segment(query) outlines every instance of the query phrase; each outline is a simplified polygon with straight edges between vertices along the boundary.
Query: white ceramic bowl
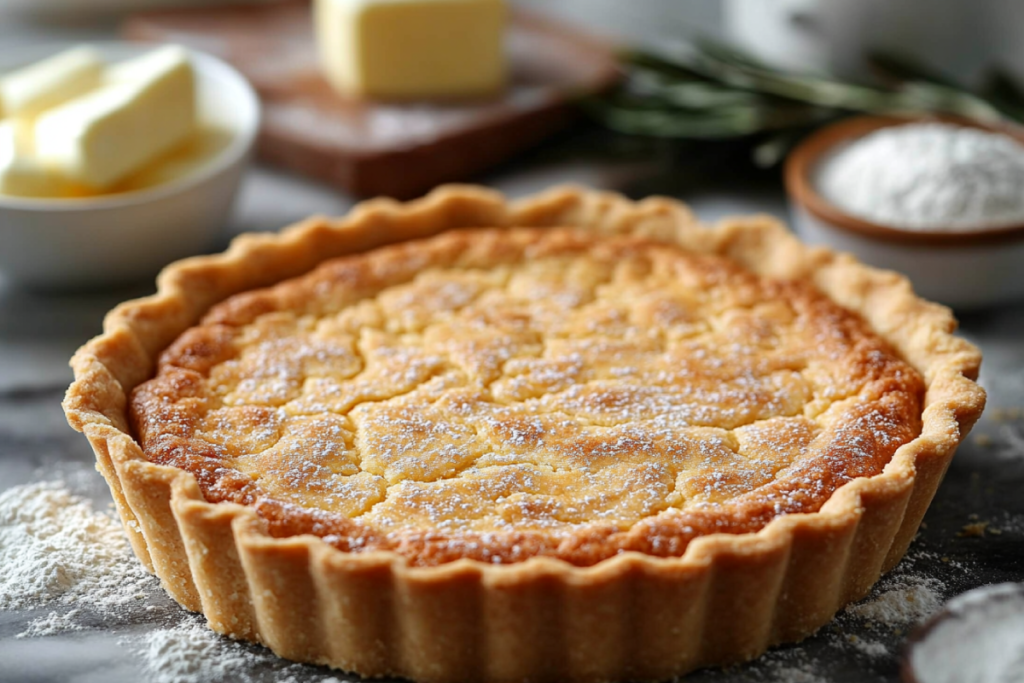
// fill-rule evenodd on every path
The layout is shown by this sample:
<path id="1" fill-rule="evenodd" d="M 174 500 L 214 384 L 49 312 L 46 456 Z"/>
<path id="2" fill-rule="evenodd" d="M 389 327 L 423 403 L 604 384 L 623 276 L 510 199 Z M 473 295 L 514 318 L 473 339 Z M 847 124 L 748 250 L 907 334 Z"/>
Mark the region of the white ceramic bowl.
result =
<path id="1" fill-rule="evenodd" d="M 96 287 L 152 277 L 165 263 L 208 250 L 216 245 L 229 216 L 259 128 L 259 100 L 250 85 L 234 68 L 206 54 L 190 51 L 197 77 L 197 103 L 201 120 L 229 131 L 231 141 L 211 159 L 183 177 L 152 188 L 104 197 L 76 199 L 37 199 L 0 196 L 0 274 L 10 282 L 34 288 Z M 66 45 L 0 51 L 0 73 L 56 53 Z M 150 51 L 154 46 L 126 43 L 99 43 L 94 46 L 110 61 L 118 61 Z"/>
<path id="2" fill-rule="evenodd" d="M 848 215 L 828 202 L 817 190 L 814 182 L 817 166 L 835 147 L 883 127 L 908 123 L 908 119 L 876 116 L 864 116 L 844 120 L 816 132 L 793 151 L 787 160 L 785 175 L 795 229 L 805 242 L 851 253 L 870 265 L 897 271 L 909 277 L 918 295 L 957 308 L 979 308 L 1024 300 L 1024 226 L 1014 226 L 980 232 L 946 231 L 924 232 L 903 230 L 870 222 Z M 960 124 L 1004 132 L 1024 141 L 1020 130 L 986 126 L 955 119 Z"/>

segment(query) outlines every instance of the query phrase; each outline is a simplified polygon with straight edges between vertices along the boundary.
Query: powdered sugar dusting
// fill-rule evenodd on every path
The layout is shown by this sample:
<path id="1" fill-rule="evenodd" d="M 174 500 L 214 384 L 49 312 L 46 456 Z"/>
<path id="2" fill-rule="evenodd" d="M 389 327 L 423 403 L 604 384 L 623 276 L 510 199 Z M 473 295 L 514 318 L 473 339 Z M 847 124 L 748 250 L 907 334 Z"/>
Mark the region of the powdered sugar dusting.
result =
<path id="1" fill-rule="evenodd" d="M 337 263 L 332 270 L 284 285 L 278 300 L 303 304 L 262 304 L 234 333 L 234 355 L 209 369 L 202 403 L 186 397 L 143 437 L 144 446 L 182 428 L 182 414 L 197 411 L 192 436 L 200 452 L 211 452 L 255 482 L 261 496 L 358 520 L 346 549 L 398 548 L 412 535 L 543 532 L 549 539 L 568 538 L 585 525 L 623 532 L 656 515 L 709 510 L 771 484 L 775 514 L 814 510 L 843 482 L 880 471 L 887 453 L 912 436 L 906 419 L 865 408 L 875 398 L 864 379 L 876 370 L 895 379 L 885 390 L 915 415 L 919 379 L 861 325 L 838 310 L 823 313 L 821 296 L 798 284 L 761 280 L 723 260 L 693 257 L 668 247 L 594 242 L 571 233 L 501 231 L 487 249 L 456 243 L 459 252 L 437 256 L 447 266 L 432 266 L 432 254 L 452 247 L 443 241 Z M 202 335 L 193 354 L 181 347 L 182 362 L 204 354 Z M 311 420 L 336 420 L 336 429 L 320 429 Z M 809 468 L 812 461 L 830 470 L 827 478 Z"/>
<path id="2" fill-rule="evenodd" d="M 871 600 L 851 606 L 846 611 L 852 615 L 888 625 L 899 625 L 919 622 L 937 611 L 942 603 L 941 584 L 937 579 L 918 577 L 908 577 Z"/>

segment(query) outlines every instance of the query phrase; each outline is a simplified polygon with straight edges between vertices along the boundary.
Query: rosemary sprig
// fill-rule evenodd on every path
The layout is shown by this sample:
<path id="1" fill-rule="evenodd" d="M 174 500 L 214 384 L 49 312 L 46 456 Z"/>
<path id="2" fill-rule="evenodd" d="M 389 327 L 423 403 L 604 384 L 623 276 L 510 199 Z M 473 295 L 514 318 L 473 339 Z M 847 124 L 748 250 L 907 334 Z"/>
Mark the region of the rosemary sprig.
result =
<path id="1" fill-rule="evenodd" d="M 987 93 L 975 94 L 914 64 L 885 55 L 873 55 L 872 64 L 888 78 L 889 86 L 876 86 L 846 82 L 828 75 L 784 72 L 730 46 L 705 40 L 658 51 L 632 51 L 624 55 L 626 77 L 621 86 L 612 92 L 583 103 L 590 113 L 610 128 L 626 133 L 667 138 L 696 139 L 724 139 L 770 134 L 769 140 L 763 140 L 755 153 L 762 163 L 775 163 L 782 158 L 799 131 L 855 112 L 905 115 L 945 113 L 988 123 L 1005 120 L 1024 121 L 1024 96 L 1004 74 L 996 74 Z"/>

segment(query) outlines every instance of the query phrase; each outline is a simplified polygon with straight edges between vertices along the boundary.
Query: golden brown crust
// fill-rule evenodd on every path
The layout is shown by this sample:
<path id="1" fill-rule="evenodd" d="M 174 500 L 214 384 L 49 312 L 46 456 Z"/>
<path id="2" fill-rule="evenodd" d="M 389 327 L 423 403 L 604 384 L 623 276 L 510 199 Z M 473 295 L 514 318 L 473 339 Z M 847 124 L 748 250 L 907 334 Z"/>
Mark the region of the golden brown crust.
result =
<path id="1" fill-rule="evenodd" d="M 450 233 L 327 262 L 306 276 L 231 298 L 216 306 L 161 354 L 157 376 L 132 392 L 131 421 L 149 460 L 191 471 L 207 501 L 253 505 L 276 538 L 311 533 L 347 552 L 394 551 L 421 567 L 467 558 L 492 563 L 518 562 L 541 554 L 585 567 L 629 550 L 664 557 L 681 555 L 691 539 L 710 533 L 753 533 L 779 515 L 816 511 L 840 485 L 880 472 L 897 448 L 919 434 L 923 381 L 859 320 L 805 284 L 757 277 L 721 258 L 690 255 L 673 246 L 630 237 L 601 238 L 570 229 L 478 229 Z"/>
<path id="2" fill-rule="evenodd" d="M 613 195 L 564 188 L 509 204 L 486 190 L 453 186 L 405 206 L 387 201 L 368 202 L 339 223 L 315 219 L 277 236 L 240 237 L 223 256 L 192 258 L 164 271 L 156 296 L 122 305 L 107 317 L 104 334 L 81 349 L 72 361 L 77 378 L 64 401 L 70 424 L 89 436 L 137 553 L 181 604 L 204 612 L 215 630 L 263 642 L 285 657 L 328 664 L 368 675 L 400 675 L 424 681 L 476 681 L 662 679 L 702 666 L 753 657 L 771 644 L 804 637 L 826 622 L 843 604 L 860 596 L 904 554 L 957 446 L 981 413 L 985 395 L 974 382 L 981 358 L 973 346 L 952 336 L 956 324 L 947 309 L 918 300 L 901 276 L 864 267 L 850 258 L 801 246 L 773 221 L 761 218 L 728 221 L 710 231 L 698 225 L 681 205 L 662 199 L 633 203 Z M 193 475 L 149 462 L 127 428 L 126 395 L 154 374 L 158 355 L 219 302 L 236 293 L 269 285 L 308 271 L 323 260 L 457 228 L 516 226 L 579 226 L 604 234 L 632 234 L 678 243 L 690 251 L 725 256 L 763 277 L 806 279 L 836 303 L 856 313 L 923 376 L 926 388 L 920 435 L 897 449 L 881 474 L 845 483 L 816 513 L 782 516 L 755 533 L 704 536 L 691 541 L 682 557 L 661 559 L 628 552 L 585 568 L 542 557 L 504 567 L 463 559 L 434 567 L 413 567 L 395 552 L 344 553 L 313 536 L 274 538 L 250 506 L 206 503 Z"/>

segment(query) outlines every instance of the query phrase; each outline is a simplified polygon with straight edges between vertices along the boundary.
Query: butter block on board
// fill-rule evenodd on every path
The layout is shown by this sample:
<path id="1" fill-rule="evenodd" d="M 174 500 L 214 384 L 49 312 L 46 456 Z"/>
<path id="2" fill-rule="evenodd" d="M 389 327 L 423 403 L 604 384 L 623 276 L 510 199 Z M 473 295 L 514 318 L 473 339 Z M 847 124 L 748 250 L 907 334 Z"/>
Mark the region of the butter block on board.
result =
<path id="1" fill-rule="evenodd" d="M 85 45 L 64 51 L 46 59 L 0 77 L 0 117 L 30 117 L 84 94 L 100 85 L 105 67 L 103 60 L 96 50 Z"/>
<path id="2" fill-rule="evenodd" d="M 180 47 L 168 46 L 111 67 L 104 85 L 95 91 L 44 113 L 35 124 L 36 153 L 41 161 L 72 180 L 96 189 L 108 188 L 184 142 L 196 130 L 195 77 L 187 52 Z"/>
<path id="3" fill-rule="evenodd" d="M 322 68 L 327 79 L 340 94 L 352 97 L 402 99 L 470 97 L 495 93 L 501 89 L 506 78 L 503 40 L 507 11 L 504 0 L 316 0 L 315 19 Z"/>

